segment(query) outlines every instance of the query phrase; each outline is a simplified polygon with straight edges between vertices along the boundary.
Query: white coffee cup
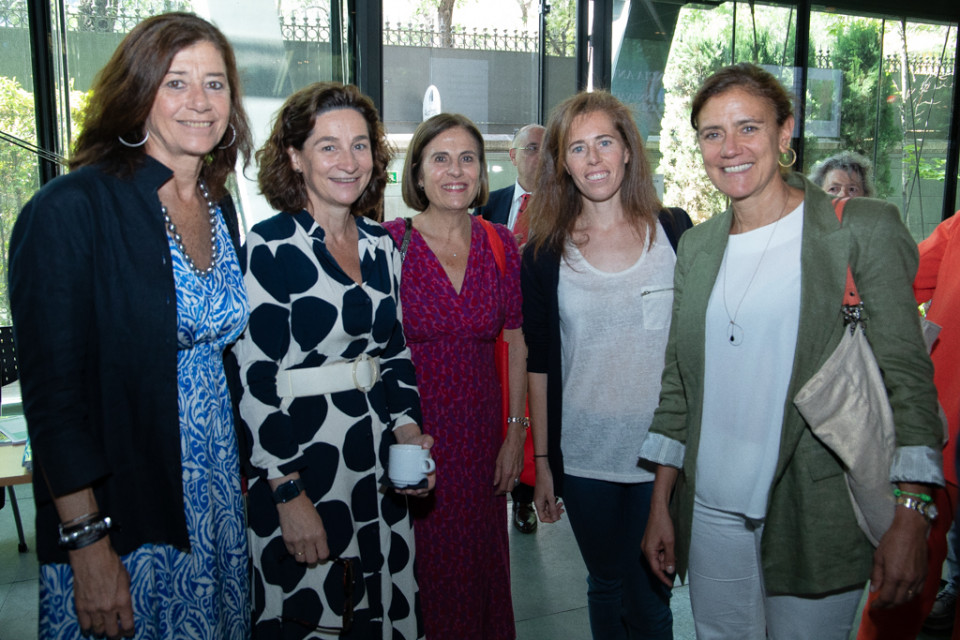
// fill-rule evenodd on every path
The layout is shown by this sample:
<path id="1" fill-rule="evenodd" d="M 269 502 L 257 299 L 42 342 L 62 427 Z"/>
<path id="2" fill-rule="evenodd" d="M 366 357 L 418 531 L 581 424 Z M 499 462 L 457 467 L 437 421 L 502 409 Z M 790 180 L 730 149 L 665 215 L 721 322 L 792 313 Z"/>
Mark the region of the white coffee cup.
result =
<path id="1" fill-rule="evenodd" d="M 420 445 L 404 444 L 395 444 L 390 446 L 389 451 L 388 476 L 394 487 L 402 488 L 418 484 L 431 472 L 435 470 L 435 461 L 429 457 L 429 449 L 423 449 Z"/>

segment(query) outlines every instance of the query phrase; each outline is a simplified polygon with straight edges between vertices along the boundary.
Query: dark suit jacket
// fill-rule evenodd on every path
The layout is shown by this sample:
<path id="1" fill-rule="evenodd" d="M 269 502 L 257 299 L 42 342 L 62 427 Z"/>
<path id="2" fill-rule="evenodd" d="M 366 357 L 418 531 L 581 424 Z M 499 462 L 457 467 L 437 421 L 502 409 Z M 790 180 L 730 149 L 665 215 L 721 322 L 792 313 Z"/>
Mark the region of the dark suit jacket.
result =
<path id="1" fill-rule="evenodd" d="M 477 208 L 474 213 L 491 222 L 500 224 L 507 225 L 509 218 L 516 182 L 509 186 L 490 193 L 487 204 Z"/>

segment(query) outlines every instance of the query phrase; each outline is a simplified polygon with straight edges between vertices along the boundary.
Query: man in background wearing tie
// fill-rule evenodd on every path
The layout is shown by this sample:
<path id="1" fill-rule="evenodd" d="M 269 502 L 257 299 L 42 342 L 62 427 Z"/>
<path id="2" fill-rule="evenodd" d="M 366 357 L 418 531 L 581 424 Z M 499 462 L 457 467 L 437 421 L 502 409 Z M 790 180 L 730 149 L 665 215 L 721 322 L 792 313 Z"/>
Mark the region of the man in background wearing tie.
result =
<path id="1" fill-rule="evenodd" d="M 510 158 L 517 170 L 518 176 L 515 184 L 490 193 L 487 204 L 476 209 L 475 214 L 495 223 L 503 224 L 513 231 L 521 248 L 526 243 L 528 227 L 522 217 L 535 180 L 541 144 L 545 128 L 536 124 L 530 124 L 521 128 L 516 134 L 509 152 Z M 534 487 L 522 480 L 512 492 L 514 526 L 522 533 L 531 533 L 537 530 L 537 516 L 533 504 Z M 525 472 L 528 464 L 532 463 L 532 440 L 528 432 L 525 444 Z"/>

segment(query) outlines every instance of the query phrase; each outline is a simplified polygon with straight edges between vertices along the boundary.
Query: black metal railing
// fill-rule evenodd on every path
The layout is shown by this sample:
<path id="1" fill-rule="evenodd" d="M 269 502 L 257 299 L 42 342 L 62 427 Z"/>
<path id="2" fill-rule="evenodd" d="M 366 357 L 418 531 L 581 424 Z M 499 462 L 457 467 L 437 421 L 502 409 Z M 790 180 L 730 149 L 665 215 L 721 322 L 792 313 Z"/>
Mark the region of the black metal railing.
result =
<path id="1" fill-rule="evenodd" d="M 466 50 L 537 53 L 540 35 L 536 32 L 516 29 L 471 28 L 455 25 L 448 32 L 431 24 L 417 23 L 392 23 L 388 21 L 383 26 L 383 45 L 388 46 L 450 48 Z M 138 6 L 117 8 L 108 6 L 100 10 L 92 10 L 91 6 L 75 5 L 67 8 L 66 23 L 68 31 L 79 32 L 125 33 L 151 14 Z M 289 42 L 329 42 L 331 26 L 329 14 L 325 8 L 316 7 L 283 14 L 278 17 L 282 37 Z M 908 58 L 911 72 L 920 75 L 950 76 L 954 67 L 954 56 L 943 57 L 927 54 L 910 54 Z M 575 56 L 575 37 L 573 33 L 548 31 L 546 35 L 546 55 L 569 57 Z M 0 27 L 28 28 L 26 3 L 0 6 Z M 831 69 L 834 65 L 831 50 L 821 48 L 814 53 L 814 67 Z M 902 57 L 894 53 L 883 57 L 883 69 L 889 73 L 900 73 Z M 190 9 L 187 0 L 167 0 L 168 9 Z"/>
<path id="2" fill-rule="evenodd" d="M 387 46 L 432 47 L 443 47 L 466 50 L 537 53 L 539 44 L 539 34 L 535 31 L 488 28 L 468 28 L 457 25 L 446 31 L 429 24 L 385 22 L 383 30 L 383 44 Z M 106 7 L 98 11 L 82 5 L 74 5 L 67 8 L 66 23 L 69 32 L 125 33 L 152 14 L 138 7 Z M 330 41 L 331 23 L 328 12 L 322 8 L 313 8 L 286 13 L 277 17 L 283 39 L 292 42 L 315 42 L 324 43 Z M 547 55 L 571 57 L 575 54 L 575 34 L 548 32 L 546 39 Z M 0 27 L 28 28 L 27 7 L 18 3 L 12 6 L 0 6 Z M 171 2 L 171 8 L 188 8 L 188 3 Z"/>
<path id="3" fill-rule="evenodd" d="M 911 73 L 918 75 L 952 76 L 954 67 L 954 55 L 941 57 L 928 54 L 911 54 L 907 56 Z M 830 50 L 821 48 L 814 53 L 814 68 L 834 68 L 836 63 Z M 883 59 L 883 67 L 885 72 L 893 74 L 900 74 L 902 60 L 901 56 L 896 54 L 886 54 Z"/>

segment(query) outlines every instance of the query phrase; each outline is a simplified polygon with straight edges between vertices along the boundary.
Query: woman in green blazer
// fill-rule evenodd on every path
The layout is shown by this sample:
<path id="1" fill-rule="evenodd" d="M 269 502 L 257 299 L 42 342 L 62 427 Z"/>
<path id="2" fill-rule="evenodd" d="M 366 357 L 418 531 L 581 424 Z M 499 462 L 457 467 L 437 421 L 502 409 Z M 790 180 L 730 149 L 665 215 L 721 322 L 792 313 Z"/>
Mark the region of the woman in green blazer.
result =
<path id="1" fill-rule="evenodd" d="M 657 465 L 653 501 L 642 548 L 655 573 L 672 585 L 674 572 L 689 573 L 691 600 L 698 638 L 847 638 L 867 578 L 880 606 L 891 606 L 912 598 L 922 587 L 925 570 L 925 538 L 931 514 L 919 496 L 898 507 L 892 526 L 875 551 L 857 524 L 839 461 L 814 435 L 791 400 L 834 350 L 844 333 L 841 306 L 849 263 L 865 306 L 867 336 L 882 370 L 895 420 L 897 447 L 890 478 L 907 497 L 929 494 L 928 486 L 942 483 L 939 422 L 931 367 L 921 336 L 911 285 L 917 266 L 917 250 L 893 205 L 865 198 L 849 201 L 840 224 L 829 196 L 801 176 L 783 171 L 794 123 L 791 99 L 773 76 L 752 64 L 727 67 L 709 78 L 694 98 L 691 118 L 709 178 L 732 202 L 730 209 L 686 233 L 678 248 L 673 315 L 659 408 L 641 451 L 641 463 Z"/>

